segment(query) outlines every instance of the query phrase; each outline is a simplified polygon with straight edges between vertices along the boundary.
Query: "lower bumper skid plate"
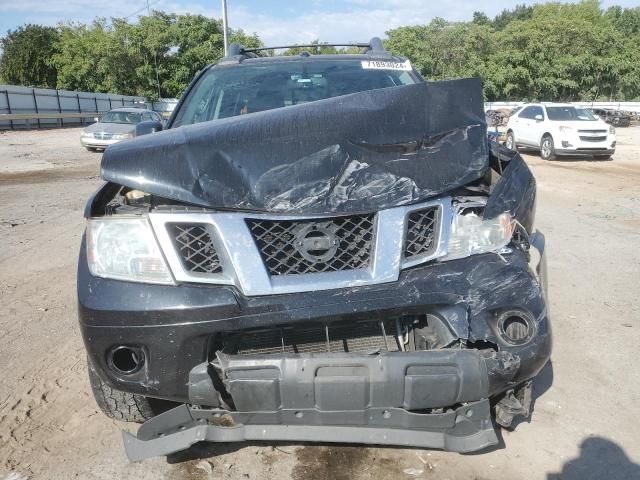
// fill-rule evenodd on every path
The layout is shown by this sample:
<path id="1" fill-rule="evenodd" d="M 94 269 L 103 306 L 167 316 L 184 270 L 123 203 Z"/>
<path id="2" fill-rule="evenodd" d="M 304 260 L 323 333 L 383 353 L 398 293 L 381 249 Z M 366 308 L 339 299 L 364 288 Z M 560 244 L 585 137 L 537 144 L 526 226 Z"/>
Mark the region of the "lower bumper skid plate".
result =
<path id="1" fill-rule="evenodd" d="M 298 411 L 290 416 L 283 412 L 231 412 L 220 410 L 204 410 L 182 405 L 150 419 L 141 426 L 136 437 L 127 431 L 123 432 L 125 450 L 130 461 L 139 461 L 152 457 L 166 455 L 187 449 L 197 442 L 279 441 L 389 445 L 440 449 L 458 452 L 476 451 L 498 443 L 492 424 L 489 401 L 485 399 L 464 405 L 448 412 L 423 414 L 394 408 L 384 409 L 369 409 L 366 416 L 370 421 L 365 425 L 339 425 L 326 423 L 331 412 L 309 411 L 307 417 L 313 418 L 313 424 L 304 423 L 306 411 Z M 278 424 L 276 419 L 284 417 L 296 419 L 300 423 Z M 263 421 L 273 419 L 273 423 L 249 424 L 251 418 Z M 221 426 L 221 420 L 226 420 L 225 424 L 236 424 L 232 426 Z"/>

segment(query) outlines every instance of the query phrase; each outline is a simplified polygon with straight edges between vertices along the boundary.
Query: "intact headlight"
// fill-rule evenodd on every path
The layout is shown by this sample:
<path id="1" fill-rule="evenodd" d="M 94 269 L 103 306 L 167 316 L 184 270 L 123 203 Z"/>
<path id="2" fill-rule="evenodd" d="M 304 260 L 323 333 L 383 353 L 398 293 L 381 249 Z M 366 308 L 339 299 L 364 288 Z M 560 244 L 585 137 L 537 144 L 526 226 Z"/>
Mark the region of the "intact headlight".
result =
<path id="1" fill-rule="evenodd" d="M 117 140 L 121 140 L 126 139 L 133 138 L 133 134 L 131 133 L 128 133 L 124 134 L 114 134 L 112 135 L 112 139 Z"/>
<path id="2" fill-rule="evenodd" d="M 504 247 L 510 242 L 513 232 L 513 221 L 509 213 L 504 213 L 492 219 L 484 219 L 475 213 L 461 213 L 457 214 L 452 222 L 448 245 L 448 253 L 445 259 L 453 259 L 466 257 L 471 255 L 497 251 Z"/>
<path id="3" fill-rule="evenodd" d="M 161 253 L 150 225 L 146 219 L 138 218 L 107 218 L 103 219 L 89 219 L 87 227 L 87 257 L 90 272 L 95 276 L 137 282 L 168 284 L 174 283 L 168 267 Z"/>
<path id="4" fill-rule="evenodd" d="M 609 128 L 609 133 L 611 134 L 615 134 L 616 132 L 615 128 L 613 127 L 615 126 L 610 125 Z"/>
<path id="5" fill-rule="evenodd" d="M 563 133 L 571 133 L 573 130 L 573 128 L 568 126 L 560 126 L 559 129 L 560 132 Z"/>

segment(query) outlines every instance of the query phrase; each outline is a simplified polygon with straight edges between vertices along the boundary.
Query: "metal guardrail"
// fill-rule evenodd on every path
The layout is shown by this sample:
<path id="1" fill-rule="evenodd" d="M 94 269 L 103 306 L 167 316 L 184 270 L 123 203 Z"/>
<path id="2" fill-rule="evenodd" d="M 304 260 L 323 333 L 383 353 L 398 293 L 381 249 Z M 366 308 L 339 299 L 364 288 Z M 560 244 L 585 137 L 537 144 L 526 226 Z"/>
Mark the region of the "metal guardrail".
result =
<path id="1" fill-rule="evenodd" d="M 0 114 L 0 122 L 5 121 L 13 122 L 14 121 L 21 120 L 25 121 L 26 127 L 30 129 L 32 120 L 38 121 L 42 119 L 52 120 L 57 120 L 56 125 L 62 128 L 64 119 L 80 119 L 84 125 L 84 119 L 97 117 L 102 114 L 99 112 L 82 112 L 80 113 L 46 113 L 4 114 Z"/>
<path id="2" fill-rule="evenodd" d="M 7 86 L 7 89 L 0 90 L 0 128 L 32 128 L 32 122 L 37 123 L 37 127 L 60 127 L 70 124 L 85 124 L 86 119 L 98 116 L 114 108 L 134 105 L 142 97 L 132 97 L 95 94 L 91 95 L 84 92 L 72 92 L 49 89 L 26 88 Z M 52 120 L 56 120 L 55 124 Z"/>
<path id="3" fill-rule="evenodd" d="M 0 121 L 19 120 L 42 119 L 54 119 L 77 118 L 84 118 L 95 117 L 100 115 L 105 112 L 83 112 L 81 113 L 49 113 L 27 114 L 0 114 Z"/>
<path id="4" fill-rule="evenodd" d="M 30 128 L 30 124 L 32 120 L 39 120 L 43 119 L 52 120 L 59 120 L 57 123 L 58 128 L 62 126 L 62 120 L 67 119 L 82 119 L 98 117 L 106 112 L 83 112 L 81 113 L 60 113 L 16 114 L 4 114 L 0 113 L 0 122 L 5 121 L 13 122 L 19 120 L 25 121 L 27 125 L 27 128 Z M 165 120 L 169 118 L 171 112 L 158 112 Z"/>

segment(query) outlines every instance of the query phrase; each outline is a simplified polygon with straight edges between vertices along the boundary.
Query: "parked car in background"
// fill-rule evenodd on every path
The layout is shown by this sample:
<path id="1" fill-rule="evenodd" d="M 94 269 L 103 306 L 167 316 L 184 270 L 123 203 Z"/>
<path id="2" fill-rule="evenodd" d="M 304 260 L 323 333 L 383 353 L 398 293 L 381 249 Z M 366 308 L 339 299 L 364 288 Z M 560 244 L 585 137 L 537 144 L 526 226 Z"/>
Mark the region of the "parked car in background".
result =
<path id="1" fill-rule="evenodd" d="M 80 141 L 82 145 L 90 151 L 105 150 L 109 145 L 144 134 L 155 131 L 162 130 L 162 117 L 157 113 L 151 110 L 130 107 L 114 109 L 106 113 L 95 123 L 84 129 Z M 158 122 L 161 126 L 158 128 Z"/>
<path id="2" fill-rule="evenodd" d="M 511 116 L 507 125 L 507 137 L 504 145 L 515 151 L 518 147 L 533 148 L 539 150 L 543 159 L 548 160 L 554 159 L 558 155 L 591 155 L 599 159 L 608 159 L 615 151 L 616 141 L 615 128 L 592 114 L 587 109 L 568 104 L 546 103 L 548 104 L 527 104 L 516 114 Z"/>
<path id="3" fill-rule="evenodd" d="M 631 120 L 631 116 L 626 112 L 621 111 L 617 110 L 600 108 L 593 108 L 592 110 L 594 114 L 607 123 L 614 126 L 619 127 L 629 127 Z"/>

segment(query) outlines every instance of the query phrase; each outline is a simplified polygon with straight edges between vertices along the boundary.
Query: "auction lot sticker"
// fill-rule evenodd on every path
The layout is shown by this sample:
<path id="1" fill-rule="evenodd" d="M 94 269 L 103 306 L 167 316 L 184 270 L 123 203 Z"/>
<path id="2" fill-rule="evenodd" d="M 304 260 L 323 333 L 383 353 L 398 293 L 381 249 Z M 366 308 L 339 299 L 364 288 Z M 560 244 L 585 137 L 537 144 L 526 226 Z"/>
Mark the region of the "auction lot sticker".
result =
<path id="1" fill-rule="evenodd" d="M 362 69 L 387 70 L 392 70 L 411 71 L 412 69 L 409 59 L 404 62 L 385 61 L 377 60 L 362 60 Z"/>

